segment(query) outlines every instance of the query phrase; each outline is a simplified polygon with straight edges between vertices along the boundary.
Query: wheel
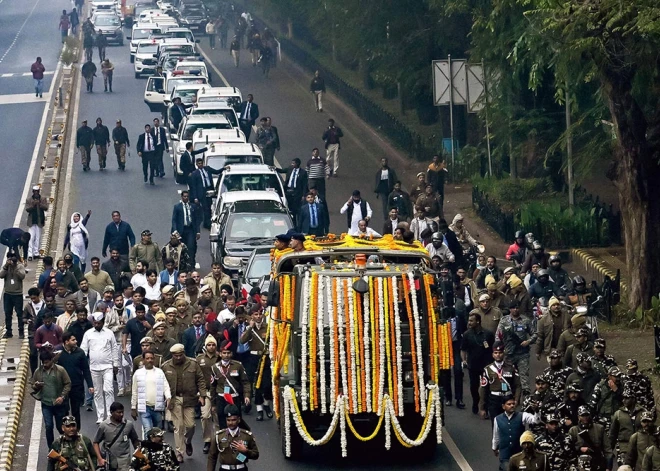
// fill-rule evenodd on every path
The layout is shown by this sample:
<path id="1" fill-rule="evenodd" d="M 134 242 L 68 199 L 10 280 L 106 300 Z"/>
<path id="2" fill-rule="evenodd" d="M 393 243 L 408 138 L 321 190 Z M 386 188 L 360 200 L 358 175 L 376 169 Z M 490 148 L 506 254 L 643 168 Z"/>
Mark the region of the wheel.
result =
<path id="1" fill-rule="evenodd" d="M 137 72 L 135 72 L 135 78 L 138 79 L 141 77 L 141 74 Z"/>

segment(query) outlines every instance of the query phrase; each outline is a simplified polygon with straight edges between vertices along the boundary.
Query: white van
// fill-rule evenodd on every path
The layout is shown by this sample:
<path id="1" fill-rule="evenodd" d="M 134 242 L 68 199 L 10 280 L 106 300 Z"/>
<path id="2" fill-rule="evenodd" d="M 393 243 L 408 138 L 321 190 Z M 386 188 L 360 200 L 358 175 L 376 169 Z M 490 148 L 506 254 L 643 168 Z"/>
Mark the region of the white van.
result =
<path id="1" fill-rule="evenodd" d="M 133 64 L 138 44 L 140 41 L 149 39 L 153 34 L 161 34 L 162 30 L 158 25 L 150 23 L 135 23 L 132 28 L 131 35 L 125 38 L 130 41 L 129 50 L 130 48 L 130 62 Z"/>

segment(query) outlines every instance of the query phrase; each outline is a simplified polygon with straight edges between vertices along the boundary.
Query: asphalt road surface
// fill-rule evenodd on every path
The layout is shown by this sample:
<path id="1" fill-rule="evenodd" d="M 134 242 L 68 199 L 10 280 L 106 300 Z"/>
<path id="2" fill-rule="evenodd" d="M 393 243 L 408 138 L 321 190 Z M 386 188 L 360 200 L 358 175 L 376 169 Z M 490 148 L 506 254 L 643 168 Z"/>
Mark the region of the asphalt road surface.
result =
<path id="1" fill-rule="evenodd" d="M 118 209 L 137 235 L 145 228 L 154 232 L 153 240 L 162 246 L 168 240 L 172 207 L 179 199 L 177 191 L 184 187 L 174 184 L 171 167 L 166 165 L 166 178 L 156 180 L 156 187 L 143 184 L 141 166 L 135 147 L 138 135 L 154 117 L 142 100 L 146 80 L 135 80 L 127 46 L 108 47 L 106 55 L 115 65 L 113 93 L 104 93 L 100 73 L 92 94 L 81 91 L 76 126 L 85 118 L 91 126 L 99 116 L 110 129 L 119 117 L 130 134 L 131 152 L 125 173 L 118 171 L 112 149 L 108 156 L 107 170 L 100 173 L 95 150 L 92 157 L 91 172 L 83 173 L 79 155 L 75 153 L 73 170 L 68 179 L 70 183 L 68 220 L 72 211 L 93 211 L 88 227 L 90 234 L 89 255 L 100 255 L 104 227 L 110 220 L 111 211 Z M 373 181 L 382 154 L 378 147 L 378 137 L 367 131 L 346 108 L 326 99 L 326 113 L 316 113 L 308 90 L 309 78 L 285 62 L 272 70 L 270 79 L 264 79 L 259 68 L 253 68 L 248 62 L 247 51 L 242 51 L 242 65 L 235 69 L 227 50 L 209 50 L 206 40 L 202 39 L 202 47 L 229 84 L 240 88 L 244 97 L 249 93 L 253 94 L 263 116 L 270 116 L 279 130 L 282 144 L 277 160 L 285 167 L 295 156 L 307 161 L 313 147 L 322 148 L 321 134 L 332 116 L 347 135 L 342 143 L 339 177 L 328 181 L 328 199 L 331 215 L 331 230 L 340 233 L 346 231 L 346 221 L 338 210 L 356 188 L 361 189 L 374 211 L 373 228 L 382 229 L 381 206 L 373 195 Z M 491 435 L 487 421 L 480 420 L 470 412 L 469 392 L 466 374 L 465 397 L 468 408 L 459 412 L 454 406 L 446 409 L 445 443 L 439 447 L 433 461 L 421 463 L 414 453 L 386 453 L 382 446 L 366 446 L 349 441 L 349 459 L 341 459 L 337 441 L 324 448 L 312 450 L 300 462 L 289 462 L 282 456 L 279 432 L 275 420 L 257 423 L 253 415 L 247 417 L 261 451 L 260 460 L 250 463 L 250 469 L 289 469 L 293 470 L 348 469 L 484 470 L 497 468 L 497 461 L 490 450 Z M 24 404 L 23 417 L 14 469 L 27 469 L 27 461 L 38 453 L 38 469 L 44 469 L 47 450 L 39 415 L 32 417 L 37 410 L 32 399 L 28 397 Z M 194 443 L 195 451 L 192 458 L 186 458 L 181 470 L 205 469 L 207 457 L 202 454 L 201 427 L 198 423 Z M 208 231 L 203 231 L 197 255 L 203 277 L 210 271 Z M 82 433 L 93 438 L 96 428 L 96 413 L 83 411 Z M 215 86 L 222 82 L 217 70 L 212 71 Z M 173 435 L 165 434 L 166 441 L 173 444 Z M 128 410 L 129 398 L 120 398 Z M 533 375 L 540 367 L 534 360 Z M 0 133 L 9 132 L 3 124 Z M 405 171 L 392 165 L 400 174 Z M 11 4 L 19 0 L 3 0 Z"/>

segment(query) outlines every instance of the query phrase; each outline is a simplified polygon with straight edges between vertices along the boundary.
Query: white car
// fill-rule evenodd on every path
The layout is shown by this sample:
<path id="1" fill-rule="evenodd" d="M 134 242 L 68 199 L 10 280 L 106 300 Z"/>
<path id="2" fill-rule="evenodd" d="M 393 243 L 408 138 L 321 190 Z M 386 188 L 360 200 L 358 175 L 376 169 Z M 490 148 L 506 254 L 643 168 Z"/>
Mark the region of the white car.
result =
<path id="1" fill-rule="evenodd" d="M 236 87 L 214 87 L 209 89 L 198 95 L 197 100 L 198 104 L 209 102 L 225 101 L 231 105 L 237 112 L 240 108 L 240 104 L 243 102 L 241 91 Z"/>
<path id="2" fill-rule="evenodd" d="M 225 167 L 216 185 L 216 195 L 218 200 L 222 200 L 226 195 L 238 191 L 264 191 L 271 192 L 277 196 L 282 205 L 287 206 L 287 202 L 281 177 L 274 168 L 264 164 L 233 164 Z"/>
<path id="3" fill-rule="evenodd" d="M 107 12 L 115 14 L 120 14 L 120 7 L 116 1 L 110 0 L 96 0 L 91 2 L 91 9 L 90 14 L 95 14 L 93 13 L 104 11 L 102 12 Z"/>
<path id="4" fill-rule="evenodd" d="M 146 39 L 138 42 L 136 52 L 134 58 L 134 70 L 135 78 L 139 78 L 144 74 L 155 74 L 157 64 L 156 55 L 158 50 L 158 46 L 161 40 L 157 39 Z"/>
<path id="5" fill-rule="evenodd" d="M 216 102 L 197 103 L 190 111 L 190 115 L 224 115 L 233 127 L 238 129 L 239 127 L 238 117 L 234 108 L 230 104 L 225 101 L 220 101 Z"/>
<path id="6" fill-rule="evenodd" d="M 198 74 L 210 78 L 206 64 L 204 61 L 180 60 L 176 64 L 173 71 L 182 71 L 186 74 Z"/>
<path id="7" fill-rule="evenodd" d="M 190 29 L 185 27 L 181 27 L 177 25 L 178 26 L 173 26 L 169 27 L 164 31 L 167 36 L 174 38 L 182 38 L 187 40 L 192 43 L 199 43 L 199 39 L 195 39 L 194 35 Z"/>
<path id="8" fill-rule="evenodd" d="M 208 84 L 208 80 L 206 77 L 185 75 L 174 75 L 170 77 L 157 77 L 153 76 L 148 78 L 144 94 L 144 102 L 148 105 L 151 112 L 166 113 L 166 108 L 165 101 L 170 97 L 173 90 L 178 86 L 186 84 Z"/>
<path id="9" fill-rule="evenodd" d="M 162 33 L 162 29 L 156 24 L 146 23 L 135 23 L 132 28 L 131 35 L 125 38 L 130 41 L 129 50 L 130 48 L 130 62 L 133 63 L 135 54 L 137 50 L 138 42 L 149 39 L 154 34 L 158 34 Z"/>

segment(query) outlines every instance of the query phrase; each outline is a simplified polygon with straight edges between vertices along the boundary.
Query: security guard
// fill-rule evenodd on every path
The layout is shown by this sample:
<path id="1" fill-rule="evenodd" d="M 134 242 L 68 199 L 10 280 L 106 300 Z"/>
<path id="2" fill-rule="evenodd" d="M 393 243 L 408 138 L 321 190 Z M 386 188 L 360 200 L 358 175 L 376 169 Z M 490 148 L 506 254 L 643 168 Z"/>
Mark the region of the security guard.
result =
<path id="1" fill-rule="evenodd" d="M 153 339 L 147 336 L 143 338 L 140 342 L 142 353 L 141 355 L 139 355 L 133 359 L 133 373 L 139 369 L 143 367 L 144 363 L 142 354 L 148 351 L 152 351 L 151 347 L 153 343 Z M 162 356 L 155 353 L 154 362 L 154 367 L 160 368 L 162 363 Z"/>
<path id="2" fill-rule="evenodd" d="M 607 434 L 609 432 L 612 416 L 622 406 L 622 393 L 623 387 L 621 381 L 622 372 L 617 366 L 609 368 L 608 376 L 601 380 L 596 386 L 588 402 L 589 407 L 596 415 L 595 421 L 603 425 Z"/>
<path id="3" fill-rule="evenodd" d="M 613 356 L 605 353 L 606 346 L 606 342 L 604 338 L 599 338 L 594 341 L 594 345 L 592 358 L 592 369 L 602 378 L 604 378 L 611 367 L 618 366 Z"/>
<path id="4" fill-rule="evenodd" d="M 217 352 L 217 341 L 213 335 L 208 335 L 204 342 L 203 352 L 197 356 L 196 360 L 200 367 L 207 383 L 207 400 L 204 407 L 201 410 L 201 417 L 202 429 L 204 440 L 204 446 L 203 450 L 204 454 L 208 454 L 211 444 L 215 420 L 212 413 L 213 399 L 211 395 L 212 367 L 221 360 Z"/>
<path id="5" fill-rule="evenodd" d="M 272 394 L 272 384 L 270 362 L 266 346 L 267 342 L 268 325 L 264 320 L 264 313 L 259 305 L 254 305 L 251 311 L 251 318 L 247 327 L 239 339 L 239 344 L 249 343 L 249 355 L 247 355 L 244 364 L 246 372 L 251 384 L 255 386 L 255 403 L 257 411 L 256 421 L 263 421 L 264 410 L 269 419 L 273 417 L 273 413 L 271 408 Z M 266 362 L 263 373 L 260 387 L 256 389 L 260 366 L 262 361 Z"/>
<path id="6" fill-rule="evenodd" d="M 534 410 L 539 412 L 541 417 L 544 418 L 549 414 L 554 413 L 562 403 L 562 396 L 556 394 L 549 389 L 549 383 L 544 374 L 536 375 L 535 382 L 535 392 L 525 397 L 523 401 L 522 411 L 529 412 Z M 543 422 L 530 425 L 530 430 L 536 435 L 542 434 L 546 427 Z"/>
<path id="7" fill-rule="evenodd" d="M 520 379 L 515 367 L 508 365 L 504 363 L 504 354 L 505 348 L 503 343 L 496 343 L 493 347 L 493 356 L 494 362 L 485 367 L 480 380 L 480 385 L 479 394 L 480 398 L 479 405 L 479 414 L 484 420 L 488 414 L 491 420 L 491 425 L 496 416 L 501 413 L 503 402 L 503 398 L 513 394 L 517 404 L 520 399 Z"/>
<path id="8" fill-rule="evenodd" d="M 211 389 L 210 395 L 214 403 L 213 412 L 218 414 L 218 425 L 221 429 L 226 427 L 226 417 L 223 412 L 227 405 L 238 403 L 243 395 L 243 403 L 248 406 L 251 401 L 251 385 L 244 368 L 241 363 L 232 359 L 231 342 L 225 339 L 220 346 L 220 353 L 221 361 L 212 366 Z"/>
<path id="9" fill-rule="evenodd" d="M 147 434 L 147 440 L 142 441 L 140 447 L 134 452 L 131 464 L 130 471 L 141 471 L 145 469 L 156 471 L 179 471 L 180 467 L 174 450 L 171 445 L 163 442 L 164 431 L 157 427 L 153 427 Z"/>
<path id="10" fill-rule="evenodd" d="M 234 405 L 229 405 L 224 408 L 223 415 L 225 419 L 227 427 L 220 430 L 215 434 L 215 442 L 210 451 L 207 461 L 207 471 L 215 471 L 218 458 L 220 461 L 220 469 L 238 470 L 247 471 L 247 464 L 250 459 L 255 460 L 259 459 L 259 451 L 251 431 L 246 430 L 239 427 L 241 421 L 239 408 Z"/>
<path id="11" fill-rule="evenodd" d="M 646 450 L 656 443 L 656 439 L 654 435 L 656 429 L 653 424 L 654 418 L 653 413 L 649 411 L 645 411 L 641 413 L 641 429 L 637 432 L 633 433 L 629 441 L 628 448 L 628 452 L 626 458 L 626 464 L 630 466 L 634 469 L 640 469 Z"/>
<path id="12" fill-rule="evenodd" d="M 545 429 L 541 434 L 536 437 L 536 449 L 546 454 L 548 458 L 548 470 L 553 471 L 563 471 L 568 470 L 577 465 L 577 455 L 572 445 L 570 437 L 568 434 L 561 430 L 559 416 L 555 413 L 550 413 L 545 416 Z"/>
<path id="13" fill-rule="evenodd" d="M 58 471 L 71 468 L 67 466 L 67 461 L 71 462 L 81 471 L 94 471 L 96 468 L 96 457 L 91 440 L 78 432 L 76 420 L 73 416 L 65 416 L 62 421 L 62 428 L 63 434 L 53 442 L 51 453 L 49 454 L 48 467 L 48 471 Z M 52 456 L 58 454 L 60 458 Z"/>
<path id="14" fill-rule="evenodd" d="M 591 471 L 605 471 L 607 463 L 612 457 L 612 451 L 608 437 L 603 426 L 592 422 L 590 409 L 586 406 L 580 406 L 578 410 L 579 420 L 578 424 L 570 428 L 569 432 L 574 448 L 579 455 L 589 455 L 591 458 Z"/>
<path id="15" fill-rule="evenodd" d="M 627 372 L 622 379 L 624 384 L 632 390 L 636 397 L 637 404 L 649 411 L 653 411 L 655 408 L 654 396 L 652 386 L 649 377 L 643 374 L 638 371 L 638 362 L 634 359 L 628 359 L 626 363 Z"/>
<path id="16" fill-rule="evenodd" d="M 609 432 L 612 448 L 614 452 L 614 458 L 619 466 L 624 465 L 629 449 L 629 444 L 631 436 L 636 432 L 641 429 L 642 414 L 644 411 L 640 406 L 636 405 L 634 393 L 628 388 L 624 388 L 622 395 L 623 404 L 621 408 L 614 413 Z"/>
<path id="17" fill-rule="evenodd" d="M 534 435 L 531 431 L 525 431 L 520 438 L 520 444 L 523 450 L 523 451 L 512 456 L 509 461 L 509 471 L 520 471 L 524 470 L 545 471 L 549 470 L 548 462 L 546 454 L 536 450 Z"/>
<path id="18" fill-rule="evenodd" d="M 548 380 L 550 385 L 550 388 L 553 392 L 563 394 L 568 377 L 573 371 L 573 369 L 567 366 L 562 366 L 562 358 L 561 353 L 555 349 L 550 352 L 548 357 L 550 364 L 544 371 L 544 374 Z"/>

